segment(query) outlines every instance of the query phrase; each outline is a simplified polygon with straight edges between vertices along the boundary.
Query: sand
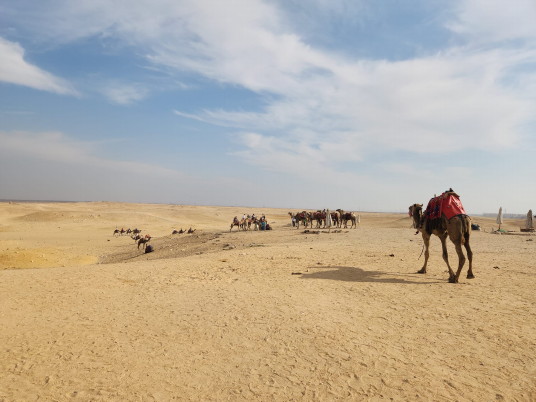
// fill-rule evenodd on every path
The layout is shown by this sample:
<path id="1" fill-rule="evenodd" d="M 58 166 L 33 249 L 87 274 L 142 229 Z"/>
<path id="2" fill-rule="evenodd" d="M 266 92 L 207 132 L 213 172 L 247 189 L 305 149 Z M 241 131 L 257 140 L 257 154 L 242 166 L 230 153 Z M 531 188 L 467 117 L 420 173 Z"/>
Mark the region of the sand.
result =
<path id="1" fill-rule="evenodd" d="M 426 276 L 415 273 L 423 264 L 421 236 L 415 236 L 407 214 L 362 213 L 359 228 L 309 233 L 292 228 L 286 209 L 130 204 L 98 202 L 94 203 L 0 203 L 0 401 L 64 400 L 127 401 L 175 400 L 318 401 L 343 400 L 536 401 L 536 236 L 516 234 L 498 235 L 489 232 L 497 226 L 490 218 L 473 217 L 485 230 L 472 232 L 475 279 L 468 280 L 463 272 L 459 284 L 449 284 L 437 237 L 432 239 L 431 258 Z M 265 214 L 275 230 L 265 232 L 228 232 L 232 217 L 245 213 Z M 112 236 L 114 228 L 138 228 L 151 235 L 154 252 L 146 254 L 128 236 Z M 501 228 L 519 232 L 520 221 L 507 221 Z M 171 235 L 173 230 L 196 228 L 194 235 Z M 453 245 L 449 242 L 450 261 L 457 263 Z"/>

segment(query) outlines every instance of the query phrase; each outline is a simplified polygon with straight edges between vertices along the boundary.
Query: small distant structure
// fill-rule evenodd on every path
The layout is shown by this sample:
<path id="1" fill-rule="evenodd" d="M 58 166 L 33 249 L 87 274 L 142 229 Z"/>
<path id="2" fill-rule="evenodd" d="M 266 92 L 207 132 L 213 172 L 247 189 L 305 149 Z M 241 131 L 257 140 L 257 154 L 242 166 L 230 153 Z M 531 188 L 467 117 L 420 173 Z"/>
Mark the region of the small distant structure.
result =
<path id="1" fill-rule="evenodd" d="M 526 220 L 525 223 L 525 228 L 524 228 L 519 229 L 523 232 L 533 232 L 535 231 L 534 226 L 534 220 L 532 210 L 530 209 L 527 214 Z"/>
<path id="2" fill-rule="evenodd" d="M 500 207 L 497 215 L 496 222 L 499 226 L 498 230 L 500 231 L 501 229 L 501 225 L 503 222 L 503 214 L 502 207 Z"/>

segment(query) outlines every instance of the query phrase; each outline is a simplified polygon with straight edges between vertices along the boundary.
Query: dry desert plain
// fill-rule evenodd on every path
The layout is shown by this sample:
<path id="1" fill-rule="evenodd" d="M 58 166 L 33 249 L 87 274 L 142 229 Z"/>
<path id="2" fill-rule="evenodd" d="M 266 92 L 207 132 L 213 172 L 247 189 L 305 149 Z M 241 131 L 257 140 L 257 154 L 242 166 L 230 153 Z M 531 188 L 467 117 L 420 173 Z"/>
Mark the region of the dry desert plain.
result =
<path id="1" fill-rule="evenodd" d="M 485 230 L 472 232 L 475 279 L 467 280 L 465 269 L 458 284 L 449 284 L 438 238 L 433 238 L 427 275 L 415 274 L 422 264 L 422 237 L 414 234 L 408 214 L 362 213 L 359 228 L 306 233 L 291 227 L 287 209 L 192 206 L 96 202 L 84 203 L 44 203 L 2 202 L 0 206 L 0 401 L 65 400 L 125 401 L 210 400 L 328 401 L 333 400 L 536 401 L 536 236 L 516 234 L 504 235 L 489 233 L 496 225 L 491 218 L 472 217 Z M 228 232 L 232 217 L 246 213 L 266 214 L 273 231 Z M 112 236 L 115 227 L 138 228 L 152 236 L 153 253 L 143 253 L 129 236 Z M 522 221 L 506 221 L 502 228 L 519 232 Z M 173 230 L 195 228 L 195 234 L 171 235 Z M 451 263 L 458 264 L 454 249 L 449 241 Z"/>

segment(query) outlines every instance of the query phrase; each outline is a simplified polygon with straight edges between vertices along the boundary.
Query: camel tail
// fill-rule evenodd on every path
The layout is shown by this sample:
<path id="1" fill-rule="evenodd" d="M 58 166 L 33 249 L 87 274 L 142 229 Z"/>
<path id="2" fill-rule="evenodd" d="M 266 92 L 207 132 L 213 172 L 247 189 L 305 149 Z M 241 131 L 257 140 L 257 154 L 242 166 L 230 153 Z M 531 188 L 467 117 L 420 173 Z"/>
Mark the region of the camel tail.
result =
<path id="1" fill-rule="evenodd" d="M 464 238 L 466 242 L 468 242 L 470 237 L 471 231 L 471 220 L 469 216 L 464 216 L 463 222 L 464 226 Z"/>

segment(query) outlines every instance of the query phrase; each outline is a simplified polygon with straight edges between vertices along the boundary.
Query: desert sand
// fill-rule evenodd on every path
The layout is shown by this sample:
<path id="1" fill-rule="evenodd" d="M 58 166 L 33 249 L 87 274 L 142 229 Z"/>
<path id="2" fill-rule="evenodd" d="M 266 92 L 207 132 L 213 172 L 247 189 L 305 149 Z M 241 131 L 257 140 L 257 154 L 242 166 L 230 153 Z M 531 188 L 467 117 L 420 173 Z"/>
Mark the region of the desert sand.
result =
<path id="1" fill-rule="evenodd" d="M 518 233 L 521 221 L 506 221 L 501 228 L 517 232 L 501 235 L 490 233 L 497 226 L 492 218 L 472 217 L 484 230 L 471 232 L 475 279 L 467 280 L 465 268 L 458 284 L 450 284 L 437 237 L 433 238 L 427 275 L 415 274 L 422 265 L 422 237 L 414 234 L 408 214 L 363 213 L 359 228 L 306 233 L 291 227 L 287 209 L 110 203 L 0 203 L 0 401 L 67 400 L 124 401 L 179 400 L 204 401 L 329 400 L 536 401 L 536 236 Z M 265 214 L 274 231 L 228 231 L 233 215 Z M 143 234 L 150 233 L 154 252 L 145 254 L 129 236 L 113 236 L 114 228 L 140 228 Z M 195 234 L 171 235 L 173 230 L 195 228 Z M 450 260 L 455 267 L 458 259 L 449 241 Z"/>

